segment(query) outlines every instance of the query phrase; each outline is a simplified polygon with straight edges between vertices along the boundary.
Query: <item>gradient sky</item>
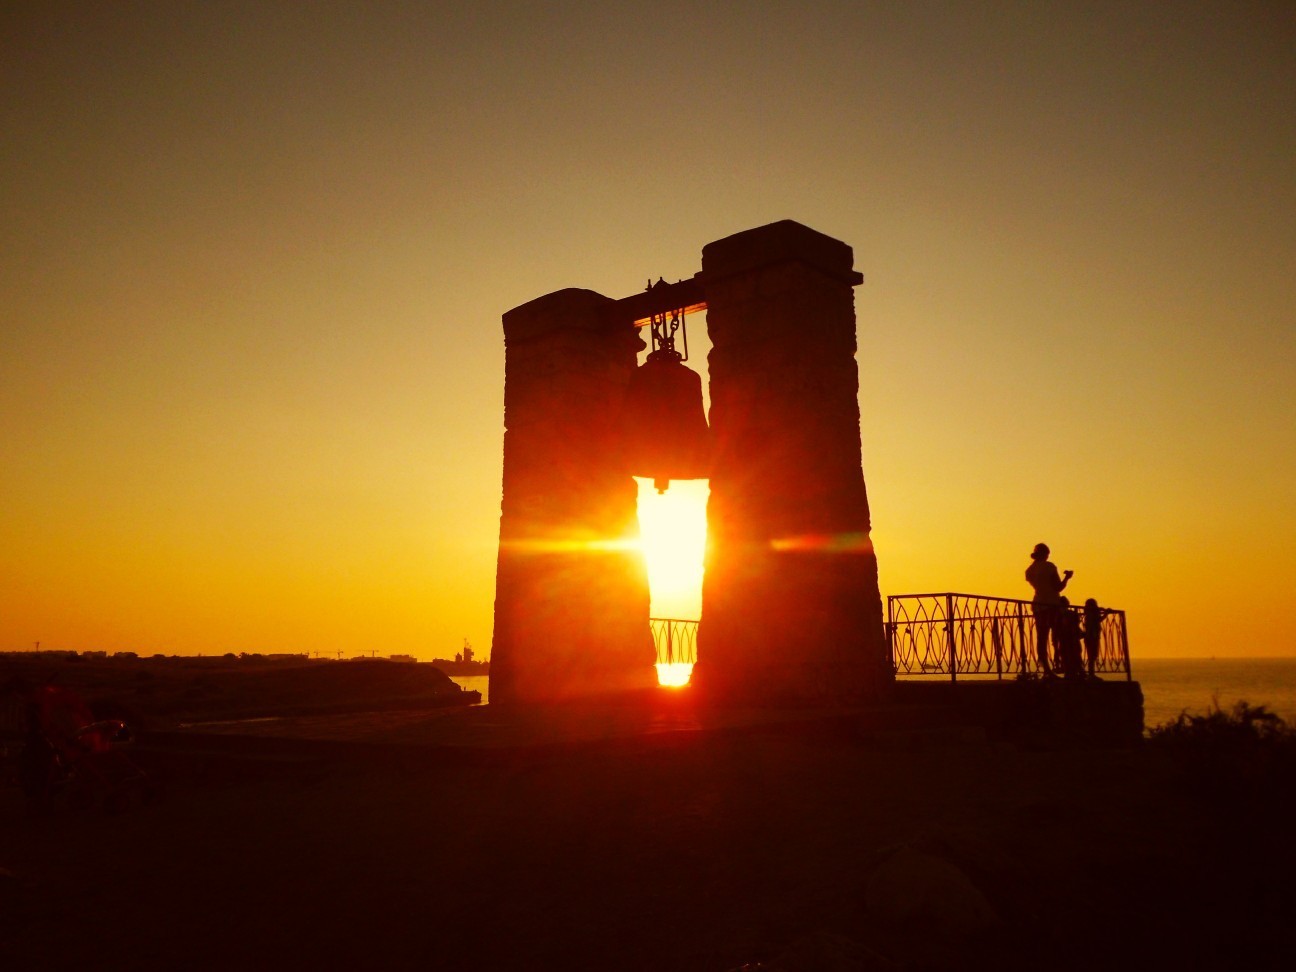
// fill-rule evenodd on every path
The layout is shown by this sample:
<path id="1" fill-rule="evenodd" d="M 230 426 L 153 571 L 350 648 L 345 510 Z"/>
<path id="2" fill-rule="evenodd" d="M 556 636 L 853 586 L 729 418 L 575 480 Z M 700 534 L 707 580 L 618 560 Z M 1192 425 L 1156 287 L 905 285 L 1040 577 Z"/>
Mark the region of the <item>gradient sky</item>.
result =
<path id="1" fill-rule="evenodd" d="M 44 647 L 152 652 L 296 651 L 452 654 L 466 635 L 483 652 L 490 644 L 501 471 L 504 310 L 567 285 L 625 297 L 654 277 L 690 277 L 707 241 L 788 217 L 852 244 L 866 283 L 857 290 L 864 459 L 884 593 L 949 590 L 1029 597 L 1022 575 L 1037 540 L 1077 574 L 1070 593 L 1127 609 L 1134 655 L 1294 655 L 1296 519 L 1296 10 L 1291 3 L 667 3 L 6 3 L 2 17 L 0 308 L 0 651 Z"/>

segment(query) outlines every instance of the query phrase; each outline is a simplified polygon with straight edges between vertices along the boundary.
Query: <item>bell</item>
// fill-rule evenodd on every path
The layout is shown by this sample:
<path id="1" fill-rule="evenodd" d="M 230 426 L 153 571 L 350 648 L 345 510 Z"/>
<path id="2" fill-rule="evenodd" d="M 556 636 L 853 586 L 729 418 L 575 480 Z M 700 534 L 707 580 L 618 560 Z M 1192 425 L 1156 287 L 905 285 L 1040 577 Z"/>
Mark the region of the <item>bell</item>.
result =
<path id="1" fill-rule="evenodd" d="M 709 477 L 710 445 L 709 431 L 703 407 L 701 377 L 682 363 L 681 356 L 672 350 L 658 350 L 651 353 L 633 375 L 626 391 L 624 421 L 623 456 L 626 468 L 632 475 L 652 478 L 659 493 L 664 493 L 671 479 L 699 479 Z"/>

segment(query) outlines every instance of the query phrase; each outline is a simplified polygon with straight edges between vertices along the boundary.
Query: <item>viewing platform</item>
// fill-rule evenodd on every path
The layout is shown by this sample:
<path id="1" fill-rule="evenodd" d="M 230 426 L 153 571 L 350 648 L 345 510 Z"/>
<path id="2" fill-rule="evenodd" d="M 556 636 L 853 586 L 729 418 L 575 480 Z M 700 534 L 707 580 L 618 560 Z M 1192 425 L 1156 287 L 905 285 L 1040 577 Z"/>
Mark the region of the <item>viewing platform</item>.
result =
<path id="1" fill-rule="evenodd" d="M 952 593 L 894 595 L 887 599 L 884 660 L 890 675 L 869 695 L 792 695 L 775 679 L 738 698 L 704 684 L 648 688 L 550 703 L 472 704 L 480 695 L 459 689 L 434 666 L 377 662 L 191 661 L 87 658 L 68 662 L 60 678 L 116 701 L 124 713 L 148 703 L 171 715 L 139 724 L 139 755 L 179 765 L 210 760 L 367 761 L 402 760 L 476 763 L 511 762 L 605 747 L 639 750 L 684 745 L 701 738 L 752 734 L 816 740 L 852 740 L 895 749 L 1000 741 L 1036 747 L 1125 745 L 1138 741 L 1143 733 L 1143 699 L 1131 667 L 1125 612 L 1109 609 L 1100 617 L 1093 676 L 1051 677 L 1041 668 L 1031 604 L 1024 600 Z M 661 617 L 650 621 L 657 663 L 685 681 L 699 657 L 699 622 Z"/>
<path id="2" fill-rule="evenodd" d="M 851 702 L 787 700 L 774 684 L 763 704 L 731 703 L 698 687 L 663 687 L 561 704 L 524 704 L 372 711 L 249 719 L 149 734 L 140 742 L 161 757 L 201 752 L 214 759 L 258 756 L 291 759 L 426 760 L 477 763 L 512 762 L 613 745 L 640 749 L 682 745 L 703 736 L 734 733 L 848 739 L 899 749 L 1001 740 L 1031 746 L 1109 746 L 1136 743 L 1144 731 L 1142 690 L 1132 677 L 1124 611 L 1108 609 L 1102 614 L 1094 676 L 1053 677 L 1043 671 L 1036 653 L 1036 631 L 1029 601 L 967 594 L 941 593 L 890 596 L 887 600 L 886 645 L 894 679 L 875 697 Z M 659 665 L 687 669 L 698 660 L 698 621 L 661 618 L 650 620 Z"/>

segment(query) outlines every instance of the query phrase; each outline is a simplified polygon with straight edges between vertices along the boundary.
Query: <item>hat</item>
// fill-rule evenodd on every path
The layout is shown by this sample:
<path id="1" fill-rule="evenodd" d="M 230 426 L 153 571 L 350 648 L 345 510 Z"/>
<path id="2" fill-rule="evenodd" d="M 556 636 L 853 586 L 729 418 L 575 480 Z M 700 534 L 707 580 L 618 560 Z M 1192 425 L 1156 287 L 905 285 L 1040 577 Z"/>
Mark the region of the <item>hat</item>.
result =
<path id="1" fill-rule="evenodd" d="M 1049 555 L 1050 551 L 1048 546 L 1043 543 L 1037 543 L 1034 548 L 1031 555 L 1031 559 L 1046 559 Z"/>

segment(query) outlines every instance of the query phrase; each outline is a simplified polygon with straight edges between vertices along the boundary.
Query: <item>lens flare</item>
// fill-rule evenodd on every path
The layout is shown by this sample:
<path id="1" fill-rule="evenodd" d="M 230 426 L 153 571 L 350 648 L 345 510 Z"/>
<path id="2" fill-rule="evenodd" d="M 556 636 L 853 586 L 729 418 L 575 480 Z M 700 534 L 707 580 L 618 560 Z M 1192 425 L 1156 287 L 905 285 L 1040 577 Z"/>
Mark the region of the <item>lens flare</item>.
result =
<path id="1" fill-rule="evenodd" d="M 835 534 L 810 534 L 774 539 L 770 541 L 771 549 L 782 552 L 791 551 L 824 552 L 829 553 L 860 553 L 872 549 L 871 540 L 868 533 L 858 532 Z"/>
<path id="2" fill-rule="evenodd" d="M 540 554 L 550 554 L 596 552 L 612 552 L 642 549 L 640 541 L 634 538 L 573 538 L 525 539 L 501 540 L 500 544 L 502 548 L 525 553 Z"/>

